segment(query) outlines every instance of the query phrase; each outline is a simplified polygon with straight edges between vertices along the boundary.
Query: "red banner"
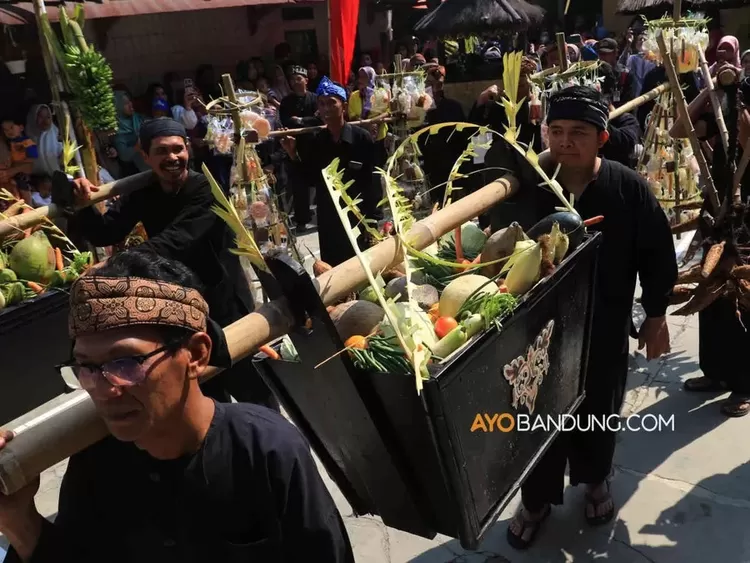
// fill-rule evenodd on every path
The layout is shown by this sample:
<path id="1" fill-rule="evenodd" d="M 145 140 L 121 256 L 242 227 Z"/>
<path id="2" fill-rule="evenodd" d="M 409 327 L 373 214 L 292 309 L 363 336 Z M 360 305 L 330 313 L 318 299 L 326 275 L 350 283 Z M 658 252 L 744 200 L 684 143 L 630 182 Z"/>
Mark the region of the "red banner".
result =
<path id="1" fill-rule="evenodd" d="M 360 0 L 329 0 L 330 34 L 329 42 L 330 60 L 330 79 L 343 85 L 347 83 L 354 53 L 358 22 Z"/>

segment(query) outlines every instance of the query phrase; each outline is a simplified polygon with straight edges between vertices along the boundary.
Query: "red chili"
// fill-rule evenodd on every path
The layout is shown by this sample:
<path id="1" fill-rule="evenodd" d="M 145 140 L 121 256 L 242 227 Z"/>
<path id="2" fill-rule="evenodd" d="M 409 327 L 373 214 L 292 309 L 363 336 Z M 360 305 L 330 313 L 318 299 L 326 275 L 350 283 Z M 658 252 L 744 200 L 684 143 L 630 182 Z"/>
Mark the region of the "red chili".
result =
<path id="1" fill-rule="evenodd" d="M 587 227 L 592 226 L 601 222 L 605 219 L 603 215 L 599 215 L 586 220 L 582 223 Z"/>

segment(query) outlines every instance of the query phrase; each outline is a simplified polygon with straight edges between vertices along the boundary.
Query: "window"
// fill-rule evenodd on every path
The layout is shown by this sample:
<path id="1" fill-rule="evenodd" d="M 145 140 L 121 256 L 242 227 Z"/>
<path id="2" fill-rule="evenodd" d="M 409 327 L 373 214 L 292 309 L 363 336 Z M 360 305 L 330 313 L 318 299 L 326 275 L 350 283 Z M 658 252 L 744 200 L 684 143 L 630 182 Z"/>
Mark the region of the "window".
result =
<path id="1" fill-rule="evenodd" d="M 291 46 L 292 56 L 294 60 L 301 61 L 305 61 L 312 58 L 315 59 L 318 55 L 318 46 L 316 30 L 299 30 L 297 31 L 285 31 L 285 41 Z"/>
<path id="2" fill-rule="evenodd" d="M 282 21 L 297 21 L 314 20 L 314 11 L 312 7 L 286 7 L 282 9 Z"/>

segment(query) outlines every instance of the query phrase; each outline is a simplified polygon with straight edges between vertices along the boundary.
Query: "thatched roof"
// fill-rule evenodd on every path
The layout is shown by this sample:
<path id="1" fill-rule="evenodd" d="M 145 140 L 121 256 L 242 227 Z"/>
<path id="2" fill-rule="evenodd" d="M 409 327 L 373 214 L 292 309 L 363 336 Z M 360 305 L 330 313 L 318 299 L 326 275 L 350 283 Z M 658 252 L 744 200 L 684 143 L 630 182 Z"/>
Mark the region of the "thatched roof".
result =
<path id="1" fill-rule="evenodd" d="M 441 36 L 453 36 L 468 33 L 478 33 L 488 31 L 521 30 L 542 22 L 545 13 L 543 9 L 524 0 L 446 0 L 434 10 L 423 17 L 414 27 L 415 32 Z"/>
<path id="2" fill-rule="evenodd" d="M 660 17 L 667 13 L 671 14 L 672 9 L 674 4 L 673 0 L 619 0 L 618 5 L 618 13 L 622 14 L 633 15 L 643 14 L 651 19 Z M 704 12 L 719 9 L 726 9 L 737 8 L 750 5 L 750 0 L 683 0 L 682 5 L 682 9 L 683 15 L 687 10 Z"/>

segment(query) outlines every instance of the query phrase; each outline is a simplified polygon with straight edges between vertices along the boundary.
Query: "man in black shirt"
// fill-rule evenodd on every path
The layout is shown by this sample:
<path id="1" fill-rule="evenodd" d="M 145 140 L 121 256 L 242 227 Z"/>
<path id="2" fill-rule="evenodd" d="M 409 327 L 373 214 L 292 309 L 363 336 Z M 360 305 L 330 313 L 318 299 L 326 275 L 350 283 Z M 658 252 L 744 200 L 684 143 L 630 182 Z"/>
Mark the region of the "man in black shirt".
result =
<path id="1" fill-rule="evenodd" d="M 354 563 L 353 555 L 342 519 L 318 472 L 305 440 L 296 428 L 277 413 L 255 404 L 219 404 L 201 394 L 197 381 L 209 365 L 223 365 L 227 351 L 222 331 L 211 322 L 197 277 L 182 264 L 136 249 L 117 255 L 72 286 L 69 331 L 75 342 L 74 357 L 69 364 L 113 435 L 71 457 L 61 488 L 58 511 L 54 524 L 41 518 L 33 502 L 39 481 L 8 497 L 0 495 L 0 531 L 12 544 L 6 563 L 157 563 L 307 562 Z M 13 435 L 0 431 L 0 449 Z"/>
<path id="2" fill-rule="evenodd" d="M 339 169 L 344 171 L 344 182 L 354 181 L 348 192 L 352 198 L 361 198 L 360 210 L 367 217 L 374 220 L 380 196 L 373 188 L 372 175 L 374 171 L 374 143 L 368 131 L 345 122 L 347 96 L 344 87 L 323 76 L 317 92 L 318 110 L 327 128 L 314 134 L 310 142 L 300 143 L 292 136 L 283 139 L 282 144 L 297 168 L 296 173 L 314 179 L 317 194 L 318 232 L 322 260 L 334 267 L 355 255 L 323 179 L 322 172 L 336 157 L 340 160 Z M 361 240 L 362 245 L 366 245 L 366 240 Z"/>
<path id="3" fill-rule="evenodd" d="M 639 342 L 650 361 L 669 351 L 669 335 L 665 315 L 669 297 L 678 274 L 672 237 L 666 216 L 643 178 L 630 169 L 596 155 L 608 138 L 607 127 L 608 107 L 597 90 L 585 87 L 569 87 L 555 94 L 550 98 L 548 115 L 550 162 L 542 164 L 553 171 L 560 164 L 558 178 L 568 197 L 573 196 L 575 208 L 584 219 L 602 215 L 604 221 L 589 229 L 602 231 L 603 239 L 599 254 L 595 304 L 586 382 L 586 397 L 577 414 L 585 428 L 587 415 L 596 416 L 600 420 L 619 413 L 624 396 L 628 369 L 628 339 L 636 278 L 640 279 L 646 319 L 640 329 Z M 585 518 L 592 525 L 606 523 L 614 516 L 615 508 L 608 488 L 616 437 L 615 432 L 596 429 L 588 432 L 574 431 L 562 432 L 522 486 L 523 506 L 508 528 L 508 542 L 520 549 L 528 547 L 553 504 L 562 504 L 566 462 L 570 462 L 570 484 L 584 483 L 587 489 Z M 508 205 L 516 209 L 515 218 L 526 229 L 559 206 L 559 200 L 548 191 L 533 188 L 539 179 L 535 176 L 523 180 L 524 186 Z"/>
<path id="4" fill-rule="evenodd" d="M 108 246 L 120 242 L 140 220 L 144 226 L 149 239 L 141 245 L 164 257 L 183 262 L 197 274 L 206 290 L 205 296 L 212 309 L 212 317 L 224 327 L 253 311 L 254 305 L 246 277 L 238 257 L 230 252 L 233 236 L 227 226 L 211 209 L 215 202 L 208 180 L 204 175 L 188 169 L 188 154 L 185 128 L 170 118 L 160 118 L 143 123 L 140 133 L 140 144 L 153 173 L 143 177 L 143 187 L 121 198 L 119 205 L 101 214 L 93 207 L 84 208 L 76 214 L 76 219 L 85 238 L 95 246 Z M 273 408 L 279 408 L 275 399 L 247 358 L 206 385 L 205 391 L 217 399 L 230 400 L 222 386 L 228 386 L 235 399 L 258 403 Z M 84 180 L 76 180 L 77 201 L 82 204 L 96 188 Z"/>
<path id="5" fill-rule="evenodd" d="M 293 91 L 282 100 L 279 111 L 280 121 L 285 128 L 296 128 L 320 125 L 322 121 L 316 116 L 317 110 L 317 103 L 315 94 L 307 90 L 308 81 L 306 68 L 298 66 L 293 66 L 290 81 Z M 287 170 L 294 200 L 294 219 L 297 226 L 298 235 L 308 229 L 308 224 L 312 218 L 310 207 L 310 183 L 308 177 L 297 174 L 295 166 L 288 166 Z M 301 143 L 310 142 L 309 135 L 300 139 Z"/>
<path id="6" fill-rule="evenodd" d="M 609 120 L 607 128 L 609 138 L 600 151 L 600 155 L 605 159 L 618 162 L 629 168 L 633 167 L 636 146 L 640 143 L 642 134 L 641 129 L 635 116 L 630 113 L 625 113 Z M 617 76 L 614 70 L 608 63 L 602 62 L 599 67 L 598 72 L 601 79 L 601 94 L 609 105 L 610 114 L 615 108 L 614 99 L 617 92 Z"/>

